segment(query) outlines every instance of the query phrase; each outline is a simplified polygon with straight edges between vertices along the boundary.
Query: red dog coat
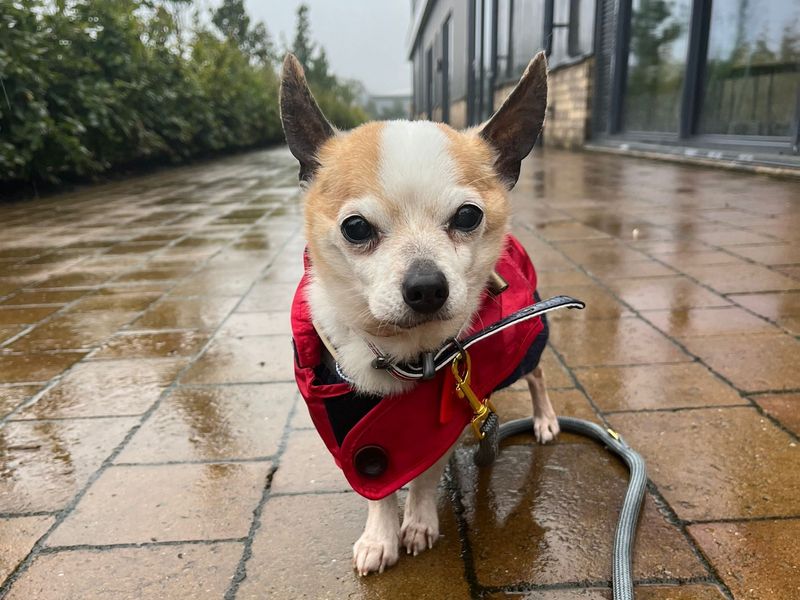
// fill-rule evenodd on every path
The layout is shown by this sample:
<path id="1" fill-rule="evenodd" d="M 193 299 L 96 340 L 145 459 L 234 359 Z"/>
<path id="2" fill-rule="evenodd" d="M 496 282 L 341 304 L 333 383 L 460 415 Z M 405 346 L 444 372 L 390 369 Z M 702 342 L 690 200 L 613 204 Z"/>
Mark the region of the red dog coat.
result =
<path id="1" fill-rule="evenodd" d="M 395 491 L 433 465 L 456 441 L 474 415 L 467 401 L 456 396 L 454 380 L 449 368 L 442 368 L 433 379 L 419 382 L 408 392 L 393 396 L 381 397 L 356 393 L 349 384 L 328 371 L 322 361 L 323 343 L 313 325 L 305 293 L 309 283 L 309 264 L 306 256 L 306 271 L 294 296 L 291 317 L 295 355 L 295 374 L 299 389 L 306 402 L 314 425 L 353 489 L 368 499 L 380 499 Z M 472 367 L 471 387 L 479 398 L 485 398 L 497 389 L 508 385 L 535 367 L 546 342 L 546 320 L 538 317 L 517 324 L 477 343 L 470 348 Z M 537 278 L 533 265 L 519 241 L 509 235 L 494 270 L 508 283 L 507 288 L 496 296 L 485 290 L 474 327 L 467 335 L 498 321 L 533 302 L 536 290 Z"/>

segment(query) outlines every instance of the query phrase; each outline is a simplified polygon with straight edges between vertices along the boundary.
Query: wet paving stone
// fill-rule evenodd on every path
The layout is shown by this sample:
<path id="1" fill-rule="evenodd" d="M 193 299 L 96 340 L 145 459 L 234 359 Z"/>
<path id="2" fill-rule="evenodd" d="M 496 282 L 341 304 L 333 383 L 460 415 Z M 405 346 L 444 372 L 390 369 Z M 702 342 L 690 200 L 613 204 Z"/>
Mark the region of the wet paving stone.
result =
<path id="1" fill-rule="evenodd" d="M 790 600 L 800 597 L 800 568 L 796 559 L 800 553 L 800 519 L 745 522 L 741 523 L 717 523 L 692 525 L 687 530 L 697 540 L 703 552 L 709 559 L 736 598 L 759 600 L 763 599 Z"/>
<path id="2" fill-rule="evenodd" d="M 58 310 L 60 307 L 0 307 L 0 326 L 4 326 L 26 324 L 33 324 L 45 318 Z"/>
<path id="3" fill-rule="evenodd" d="M 257 279 L 261 269 L 257 265 L 255 268 L 251 267 L 240 267 L 236 269 L 207 268 L 200 271 L 183 280 L 170 291 L 172 296 L 193 296 L 238 297 L 247 292 Z"/>
<path id="4" fill-rule="evenodd" d="M 112 338 L 90 356 L 91 359 L 160 358 L 185 357 L 193 356 L 202 349 L 209 337 L 207 333 L 191 330 L 185 331 L 168 331 L 147 333 L 141 332 L 121 332 Z"/>
<path id="5" fill-rule="evenodd" d="M 765 265 L 779 265 L 796 264 L 800 263 L 800 249 L 797 245 L 786 243 L 770 244 L 752 246 L 736 246 L 731 248 L 731 252 L 743 257 Z"/>
<path id="6" fill-rule="evenodd" d="M 113 276 L 113 272 L 109 270 L 104 273 L 100 272 L 86 271 L 88 272 L 77 271 L 54 275 L 43 280 L 34 287 L 38 288 L 50 289 L 73 288 L 89 288 L 103 283 L 109 280 Z"/>
<path id="7" fill-rule="evenodd" d="M 132 439 L 117 459 L 117 463 L 160 462 L 166 459 L 173 461 L 216 460 L 262 458 L 275 454 L 289 414 L 298 395 L 294 384 L 269 384 L 259 385 L 243 384 L 217 387 L 180 387 L 166 398 Z"/>
<path id="8" fill-rule="evenodd" d="M 660 264 L 654 261 L 637 261 L 633 262 L 625 262 L 618 264 L 593 264 L 586 267 L 588 272 L 594 276 L 607 282 L 612 282 L 619 279 L 628 278 L 655 278 L 670 277 L 675 275 L 675 271 L 669 267 Z"/>
<path id="9" fill-rule="evenodd" d="M 104 289 L 80 299 L 69 307 L 67 314 L 74 313 L 97 312 L 139 312 L 143 311 L 161 296 L 161 292 L 144 292 L 122 288 L 116 289 Z"/>
<path id="10" fill-rule="evenodd" d="M 800 437 L 800 394 L 781 394 L 779 395 L 769 395 L 757 396 L 754 398 L 757 404 L 769 415 L 773 417 L 777 420 L 785 427 Z"/>
<path id="11" fill-rule="evenodd" d="M 291 336 L 290 312 L 265 312 L 263 313 L 237 313 L 230 316 L 220 331 L 220 335 L 239 337 L 270 335 L 276 335 Z"/>
<path id="12" fill-rule="evenodd" d="M 205 545 L 183 544 L 155 547 L 76 550 L 40 555 L 36 558 L 28 571 L 16 582 L 7 598 L 11 600 L 62 600 L 68 598 L 87 600 L 111 599 L 118 600 L 139 600 L 143 598 L 161 598 L 173 600 L 193 600 L 199 598 L 222 598 L 229 586 L 242 552 L 242 543 L 218 543 Z"/>
<path id="13" fill-rule="evenodd" d="M 64 305 L 77 299 L 86 294 L 88 292 L 81 290 L 54 290 L 50 291 L 28 290 L 22 290 L 0 302 L 0 305 L 6 306 L 23 305 Z"/>
<path id="14" fill-rule="evenodd" d="M 135 318 L 138 313 L 130 311 L 109 311 L 96 312 L 60 314 L 37 326 L 29 332 L 12 343 L 8 346 L 12 351 L 19 352 L 33 353 L 56 350 L 73 350 L 91 348 L 109 337 L 120 328 Z"/>
<path id="15" fill-rule="evenodd" d="M 747 264 L 749 265 L 721 265 L 688 267 L 683 271 L 719 292 L 724 294 L 763 291 L 794 290 L 800 289 L 800 282 L 770 270 L 763 266 Z"/>
<path id="16" fill-rule="evenodd" d="M 151 268 L 153 267 L 126 273 L 115 280 L 119 282 L 136 282 L 159 281 L 174 281 L 185 277 L 191 269 L 181 268 Z"/>
<path id="17" fill-rule="evenodd" d="M 212 330 L 218 327 L 223 320 L 236 304 L 236 299 L 232 298 L 166 298 L 153 305 L 139 318 L 131 324 L 131 329 L 191 329 Z"/>
<path id="18" fill-rule="evenodd" d="M 556 244 L 558 250 L 562 252 L 566 257 L 591 269 L 594 265 L 608 265 L 613 268 L 621 264 L 648 260 L 647 256 L 630 248 L 615 240 L 603 240 L 594 242 L 578 241 L 564 242 Z"/>
<path id="19" fill-rule="evenodd" d="M 725 306 L 731 303 L 715 293 L 707 290 L 685 277 L 672 277 L 616 280 L 610 283 L 610 288 L 625 302 L 629 304 L 636 310 L 656 310 L 665 309 L 674 310 L 690 308 L 714 306 Z"/>
<path id="20" fill-rule="evenodd" d="M 85 356 L 86 352 L 64 352 L 60 353 L 18 355 L 0 355 L 0 383 L 45 382 L 58 375 L 80 360 Z"/>
<path id="21" fill-rule="evenodd" d="M 7 422 L 0 431 L 0 512 L 11 513 L 60 510 L 73 498 L 137 421 L 129 418 L 109 419 L 71 420 L 44 422 Z"/>
<path id="22" fill-rule="evenodd" d="M 456 476 L 461 492 L 478 581 L 485 586 L 503 586 L 523 583 L 550 584 L 567 581 L 584 582 L 611 580 L 611 546 L 619 504 L 627 483 L 627 472 L 617 459 L 586 444 L 559 444 L 543 447 L 509 446 L 505 448 L 490 472 L 479 472 L 465 452 L 458 451 Z M 660 514 L 649 496 L 645 501 L 636 541 L 634 578 L 653 577 L 687 578 L 705 575 L 705 571 L 683 535 Z"/>
<path id="23" fill-rule="evenodd" d="M 678 515 L 685 520 L 706 520 L 795 515 L 800 513 L 800 471 L 796 467 L 800 458 L 800 446 L 787 434 L 749 406 L 719 409 L 704 409 L 667 413 L 631 413 L 610 416 L 609 421 L 646 460 L 649 476 Z"/>
<path id="24" fill-rule="evenodd" d="M 255 336 L 242 338 L 220 337 L 214 340 L 201 358 L 197 360 L 182 378 L 182 384 L 257 383 L 288 382 L 294 380 L 292 351 L 289 338 L 285 336 Z"/>
<path id="25" fill-rule="evenodd" d="M 735 390 L 714 376 L 707 368 L 697 363 L 681 363 L 669 365 L 645 365 L 580 369 L 576 371 L 577 377 L 597 406 L 603 411 L 627 411 L 668 409 L 720 405 L 749 404 Z"/>
<path id="26" fill-rule="evenodd" d="M 241 304 L 237 309 L 237 312 L 254 312 L 285 311 L 286 307 L 290 306 L 296 289 L 296 284 L 267 282 L 259 282 L 254 285 L 252 289 L 244 298 Z"/>
<path id="27" fill-rule="evenodd" d="M 25 325 L 9 325 L 7 326 L 0 326 L 0 344 L 6 343 L 12 338 L 27 328 Z"/>
<path id="28" fill-rule="evenodd" d="M 35 394 L 39 390 L 41 386 L 36 385 L 32 386 L 20 385 L 15 386 L 0 386 L 0 418 L 4 417 L 23 402 Z"/>
<path id="29" fill-rule="evenodd" d="M 779 324 L 784 324 L 788 321 L 800 319 L 800 292 L 793 292 L 745 294 L 732 295 L 731 299 L 752 311 Z"/>
<path id="30" fill-rule="evenodd" d="M 336 466 L 332 456 L 315 430 L 294 431 L 289 436 L 286 449 L 282 457 L 281 464 L 272 479 L 271 491 L 276 494 L 287 493 L 305 493 L 343 491 L 349 491 L 350 487 L 341 471 Z"/>
<path id="31" fill-rule="evenodd" d="M 355 493 L 272 497 L 265 505 L 253 546 L 252 556 L 246 564 L 247 577 L 240 587 L 236 598 L 252 599 L 271 598 L 314 598 L 335 600 L 340 598 L 416 600 L 420 598 L 446 598 L 456 600 L 466 600 L 471 597 L 459 558 L 461 551 L 457 526 L 452 510 L 444 498 L 439 500 L 440 537 L 433 549 L 414 557 L 401 553 L 398 564 L 379 576 L 358 577 L 352 569 L 352 545 L 361 533 L 367 502 Z"/>
<path id="32" fill-rule="evenodd" d="M 749 335 L 720 338 L 688 338 L 684 341 L 689 351 L 698 356 L 713 369 L 732 382 L 737 388 L 750 392 L 800 389 L 800 371 L 797 367 L 800 363 L 800 341 L 788 335 Z"/>
<path id="33" fill-rule="evenodd" d="M 82 417 L 134 415 L 143 413 L 156 401 L 166 387 L 172 383 L 185 363 L 183 359 L 166 359 L 153 359 L 93 361 L 84 362 L 74 368 L 32 405 L 14 416 L 18 419 L 42 419 Z"/>
<path id="34" fill-rule="evenodd" d="M 716 246 L 729 246 L 746 245 L 766 243 L 773 241 L 772 239 L 760 234 L 742 230 L 724 229 L 720 231 L 697 232 L 693 237 L 698 240 L 705 243 Z"/>
<path id="35" fill-rule="evenodd" d="M 653 324 L 667 335 L 679 339 L 690 337 L 698 337 L 720 335 L 754 334 L 776 334 L 780 332 L 776 327 L 740 308 L 731 306 L 718 308 L 701 308 L 651 311 L 645 312 L 642 316 Z"/>
<path id="36" fill-rule="evenodd" d="M 84 544 L 141 543 L 161 541 L 218 540 L 244 537 L 248 534 L 253 510 L 261 497 L 270 467 L 269 463 L 214 463 L 153 466 L 111 466 L 95 481 L 66 520 L 59 525 L 47 541 L 47 546 L 68 546 Z"/>
<path id="37" fill-rule="evenodd" d="M 28 554 L 35 543 L 50 527 L 55 520 L 53 517 L 45 516 L 0 518 L 0 585 L 7 577 Z"/>
<path id="38" fill-rule="evenodd" d="M 625 318 L 617 320 L 551 320 L 551 343 L 561 354 L 568 366 L 575 367 L 611 365 L 644 364 L 651 363 L 689 361 L 690 357 L 668 339 L 638 318 Z"/>

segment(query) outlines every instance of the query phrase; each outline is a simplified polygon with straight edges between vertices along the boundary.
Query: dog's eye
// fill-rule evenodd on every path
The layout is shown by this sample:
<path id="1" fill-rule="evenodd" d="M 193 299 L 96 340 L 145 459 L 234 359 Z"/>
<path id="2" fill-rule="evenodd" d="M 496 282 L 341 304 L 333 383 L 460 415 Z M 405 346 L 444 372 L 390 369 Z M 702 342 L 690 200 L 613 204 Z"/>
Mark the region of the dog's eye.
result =
<path id="1" fill-rule="evenodd" d="M 483 216 L 481 209 L 474 205 L 470 204 L 466 204 L 461 206 L 453 217 L 450 223 L 451 228 L 464 232 L 469 232 L 475 230 L 481 223 Z"/>
<path id="2" fill-rule="evenodd" d="M 374 229 L 371 224 L 362 217 L 358 216 L 352 216 L 345 219 L 341 226 L 341 230 L 344 237 L 350 242 L 356 244 L 363 244 L 369 241 L 374 237 L 375 233 Z"/>

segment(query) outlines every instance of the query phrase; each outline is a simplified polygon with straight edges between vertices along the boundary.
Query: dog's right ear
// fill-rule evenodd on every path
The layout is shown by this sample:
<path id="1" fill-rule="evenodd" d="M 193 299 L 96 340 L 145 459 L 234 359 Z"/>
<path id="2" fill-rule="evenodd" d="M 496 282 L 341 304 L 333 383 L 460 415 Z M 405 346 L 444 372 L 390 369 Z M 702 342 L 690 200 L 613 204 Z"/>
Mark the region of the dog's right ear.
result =
<path id="1" fill-rule="evenodd" d="M 518 180 L 521 162 L 531 151 L 541 131 L 544 121 L 547 102 L 547 62 L 544 52 L 539 52 L 530 62 L 517 85 L 502 105 L 480 131 L 479 135 L 491 145 L 497 153 L 495 169 L 508 188 L 512 189 Z"/>
<path id="2" fill-rule="evenodd" d="M 307 84 L 301 64 L 293 54 L 288 53 L 283 62 L 280 92 L 280 114 L 286 140 L 290 150 L 300 163 L 300 180 L 307 182 L 311 180 L 315 172 L 320 165 L 317 154 L 321 146 L 331 137 L 335 135 L 335 131 L 323 114 L 316 102 Z"/>

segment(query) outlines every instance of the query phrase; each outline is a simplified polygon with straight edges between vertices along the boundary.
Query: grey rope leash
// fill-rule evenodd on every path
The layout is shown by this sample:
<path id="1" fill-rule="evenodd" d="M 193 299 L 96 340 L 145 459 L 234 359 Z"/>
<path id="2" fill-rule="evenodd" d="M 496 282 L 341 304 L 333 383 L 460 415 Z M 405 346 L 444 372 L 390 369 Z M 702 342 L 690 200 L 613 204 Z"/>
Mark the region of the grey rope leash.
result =
<path id="1" fill-rule="evenodd" d="M 561 430 L 589 437 L 606 446 L 625 462 L 630 473 L 628 486 L 620 514 L 613 544 L 612 592 L 614 600 L 633 600 L 632 555 L 638 517 L 644 496 L 647 479 L 645 463 L 641 456 L 634 450 L 614 431 L 584 420 L 568 417 L 558 417 Z M 482 467 L 490 465 L 496 456 L 500 441 L 511 436 L 533 432 L 533 422 L 530 417 L 511 421 L 496 428 L 496 435 L 488 435 L 482 440 L 474 456 L 475 464 Z"/>

